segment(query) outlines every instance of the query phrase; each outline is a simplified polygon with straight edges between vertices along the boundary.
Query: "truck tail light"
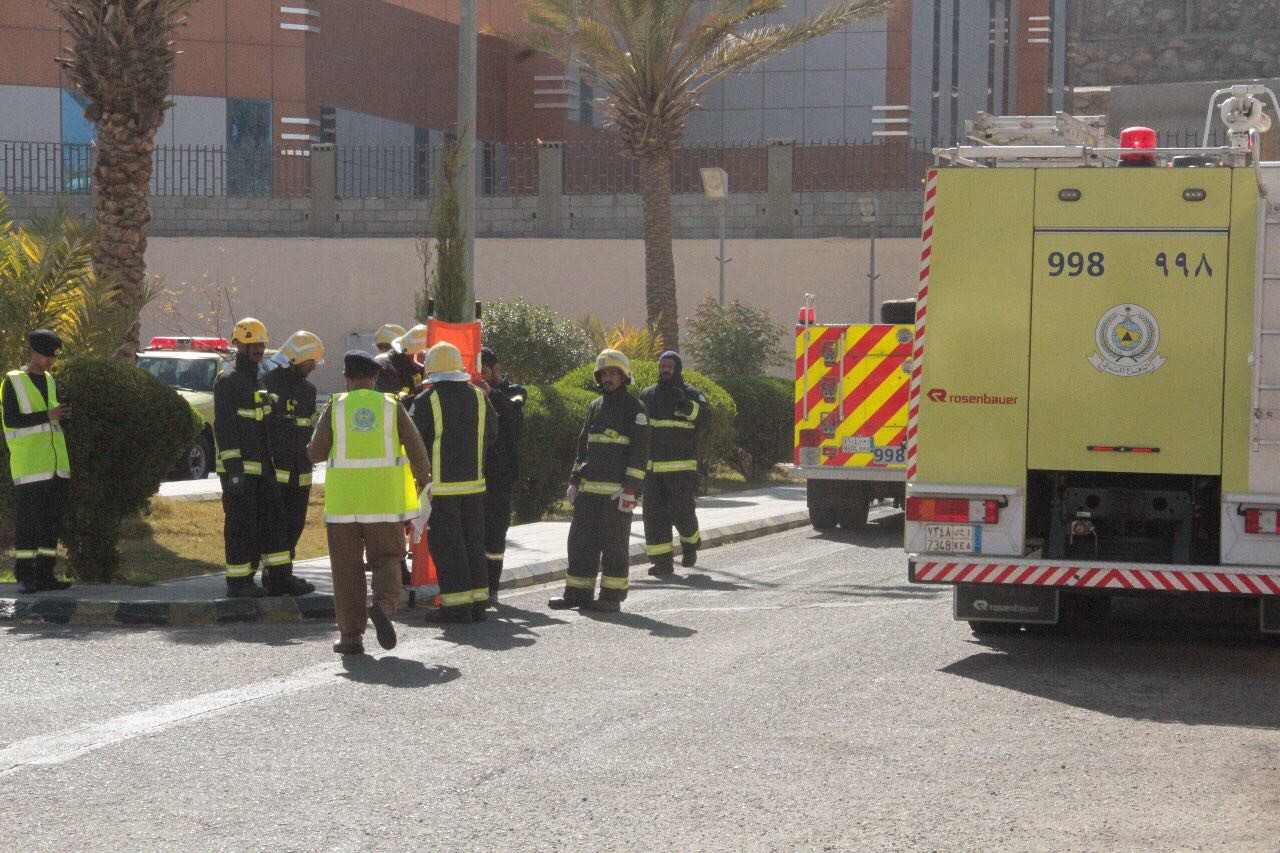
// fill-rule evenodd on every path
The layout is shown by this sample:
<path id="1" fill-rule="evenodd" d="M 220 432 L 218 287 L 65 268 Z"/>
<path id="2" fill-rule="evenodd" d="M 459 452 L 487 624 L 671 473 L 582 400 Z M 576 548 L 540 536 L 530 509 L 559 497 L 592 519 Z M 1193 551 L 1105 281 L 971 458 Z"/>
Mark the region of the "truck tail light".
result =
<path id="1" fill-rule="evenodd" d="M 925 521 L 955 523 L 975 523 L 996 524 L 999 519 L 1000 501 L 992 499 L 982 500 L 972 500 L 964 498 L 934 498 L 908 497 L 905 517 L 911 521 Z"/>
<path id="2" fill-rule="evenodd" d="M 1280 533 L 1280 512 L 1272 510 L 1255 509 L 1244 509 L 1245 523 L 1245 533 L 1250 534 L 1275 534 Z"/>

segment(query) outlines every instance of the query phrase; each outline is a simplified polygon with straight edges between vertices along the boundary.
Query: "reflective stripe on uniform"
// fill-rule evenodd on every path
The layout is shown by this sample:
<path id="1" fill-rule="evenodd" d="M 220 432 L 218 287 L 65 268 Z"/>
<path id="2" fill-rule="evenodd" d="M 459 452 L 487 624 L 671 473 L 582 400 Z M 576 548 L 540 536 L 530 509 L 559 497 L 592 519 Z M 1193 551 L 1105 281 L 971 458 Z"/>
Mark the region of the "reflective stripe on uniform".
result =
<path id="1" fill-rule="evenodd" d="M 628 467 L 625 472 L 625 476 L 631 477 L 642 480 L 646 477 L 646 472 L 642 469 L 632 468 Z"/>
<path id="2" fill-rule="evenodd" d="M 472 591 L 464 591 L 455 593 L 441 594 L 440 597 L 442 607 L 450 607 L 471 604 L 473 595 Z"/>
<path id="3" fill-rule="evenodd" d="M 582 480 L 580 486 L 580 490 L 586 493 L 606 495 L 612 495 L 622 489 L 622 483 L 612 483 Z"/>
<path id="4" fill-rule="evenodd" d="M 566 586 L 579 589 L 594 589 L 595 583 L 594 578 L 586 578 L 568 574 L 566 577 Z"/>
<path id="5" fill-rule="evenodd" d="M 471 590 L 471 598 L 473 603 L 487 602 L 489 599 L 489 591 L 487 587 L 483 588 Z"/>
<path id="6" fill-rule="evenodd" d="M 42 547 L 37 549 L 37 554 L 40 556 L 50 556 L 57 557 L 57 548 L 44 548 Z"/>
<path id="7" fill-rule="evenodd" d="M 250 562 L 241 564 L 226 564 L 226 573 L 227 577 L 243 577 L 250 576 L 253 572 Z"/>
<path id="8" fill-rule="evenodd" d="M 484 394 L 478 387 L 470 386 L 476 395 L 478 407 L 477 430 L 477 479 L 452 482 L 443 480 L 442 447 L 444 428 L 444 419 L 442 407 L 438 394 L 430 394 L 430 400 L 434 431 L 432 446 L 432 473 L 433 477 L 432 496 L 454 496 L 476 494 L 486 491 L 486 481 L 484 477 L 484 440 L 487 416 L 487 406 Z"/>
<path id="9" fill-rule="evenodd" d="M 290 480 L 291 472 L 280 469 L 276 469 L 275 474 L 277 483 L 288 484 Z"/>
<path id="10" fill-rule="evenodd" d="M 676 461 L 668 461 L 650 462 L 649 467 L 655 473 L 665 473 L 685 471 L 697 471 L 697 460 L 678 460 Z"/>
<path id="11" fill-rule="evenodd" d="M 494 553 L 490 552 L 486 552 L 485 555 L 486 559 L 499 561 L 504 560 L 505 556 L 505 552 Z"/>
<path id="12" fill-rule="evenodd" d="M 38 555 L 38 550 L 16 550 L 14 553 L 15 559 L 21 560 L 24 559 L 35 559 Z"/>
<path id="13" fill-rule="evenodd" d="M 629 437 L 620 435 L 611 435 L 603 433 L 588 434 L 588 441 L 591 442 L 612 444 L 625 445 L 631 445 L 631 440 Z"/>
<path id="14" fill-rule="evenodd" d="M 701 530 L 694 533 L 694 535 L 689 537 L 681 536 L 680 539 L 682 543 L 687 544 L 695 545 L 700 543 L 702 538 Z"/>
<path id="15" fill-rule="evenodd" d="M 308 486 L 312 485 L 313 479 L 313 474 L 309 472 L 299 474 L 298 486 Z"/>
<path id="16" fill-rule="evenodd" d="M 481 493 L 486 490 L 486 482 L 483 478 L 478 480 L 453 483 L 447 483 L 439 481 L 433 481 L 432 496 L 454 496 Z"/>
<path id="17" fill-rule="evenodd" d="M 650 421 L 650 425 L 654 428 L 669 428 L 694 429 L 695 425 L 689 421 L 677 420 L 655 419 Z"/>
<path id="18" fill-rule="evenodd" d="M 232 449 L 224 450 L 219 453 L 219 459 L 224 460 L 239 458 L 243 458 L 240 449 L 234 448 Z"/>
<path id="19" fill-rule="evenodd" d="M 673 553 L 674 548 L 672 543 L 655 545 L 646 545 L 645 550 L 647 556 L 656 556 Z"/>
<path id="20" fill-rule="evenodd" d="M 601 579 L 601 587 L 605 589 L 620 590 L 628 590 L 629 578 L 625 577 L 617 578 L 605 575 Z"/>
<path id="21" fill-rule="evenodd" d="M 676 418 L 684 418 L 690 421 L 692 421 L 696 419 L 700 410 L 699 402 L 695 401 L 690 401 L 692 406 L 691 411 L 687 414 L 676 413 Z"/>
<path id="22" fill-rule="evenodd" d="M 262 463 L 255 461 L 245 461 L 243 464 L 243 473 L 251 475 L 262 475 L 263 472 Z"/>
<path id="23" fill-rule="evenodd" d="M 42 472 L 44 473 L 33 474 L 15 478 L 13 480 L 13 485 L 20 485 L 28 483 L 39 482 L 52 479 L 58 474 L 55 472 Z"/>
<path id="24" fill-rule="evenodd" d="M 314 418 L 310 417 L 288 417 L 287 420 L 291 421 L 295 426 L 302 427 L 312 427 L 314 424 Z"/>
<path id="25" fill-rule="evenodd" d="M 419 511 L 415 510 L 401 513 L 381 514 L 336 514 L 326 513 L 324 518 L 327 523 L 339 524 L 344 523 L 362 523 L 366 524 L 392 522 L 405 522 L 417 517 Z"/>
<path id="26" fill-rule="evenodd" d="M 51 433 L 56 431 L 55 425 L 51 423 L 40 424 L 40 425 L 12 430 L 8 430 L 4 432 L 4 437 L 6 441 L 10 441 L 30 435 L 42 433 Z"/>
<path id="27" fill-rule="evenodd" d="M 261 558 L 261 564 L 264 566 L 274 566 L 285 565 L 291 562 L 291 558 L 288 551 L 278 552 L 268 554 L 263 554 Z"/>

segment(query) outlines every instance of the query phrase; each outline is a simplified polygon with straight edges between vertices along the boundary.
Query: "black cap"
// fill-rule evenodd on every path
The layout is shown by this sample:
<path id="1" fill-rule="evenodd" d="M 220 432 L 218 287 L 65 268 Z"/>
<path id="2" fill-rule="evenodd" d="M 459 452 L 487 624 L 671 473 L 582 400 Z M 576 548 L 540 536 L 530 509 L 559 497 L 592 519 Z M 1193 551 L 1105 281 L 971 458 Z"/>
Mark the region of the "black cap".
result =
<path id="1" fill-rule="evenodd" d="M 63 345 L 61 338 L 55 333 L 46 329 L 40 329 L 29 333 L 28 342 L 30 348 L 39 354 L 48 357 L 55 357 Z"/>
<path id="2" fill-rule="evenodd" d="M 344 356 L 344 370 L 348 375 L 358 378 L 375 375 L 380 371 L 380 367 L 372 355 L 365 350 L 348 350 Z"/>
<path id="3" fill-rule="evenodd" d="M 495 366 L 498 362 L 498 358 L 492 349 L 488 347 L 482 347 L 480 350 L 480 361 L 483 366 Z"/>

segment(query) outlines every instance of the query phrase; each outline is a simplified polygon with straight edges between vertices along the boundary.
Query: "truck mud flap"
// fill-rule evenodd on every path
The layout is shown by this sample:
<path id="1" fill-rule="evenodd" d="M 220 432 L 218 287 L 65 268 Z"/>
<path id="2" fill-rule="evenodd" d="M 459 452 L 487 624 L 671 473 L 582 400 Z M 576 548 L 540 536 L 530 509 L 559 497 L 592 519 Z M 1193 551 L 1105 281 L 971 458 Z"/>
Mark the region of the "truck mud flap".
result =
<path id="1" fill-rule="evenodd" d="M 1046 587 L 960 584 L 954 587 L 953 610 L 955 620 L 971 621 L 1012 622 L 1030 624 L 1056 624 L 1059 619 L 1059 589 Z"/>
<path id="2" fill-rule="evenodd" d="M 1260 632 L 1264 634 L 1280 634 L 1280 597 L 1272 596 L 1261 596 L 1259 600 L 1260 620 Z"/>

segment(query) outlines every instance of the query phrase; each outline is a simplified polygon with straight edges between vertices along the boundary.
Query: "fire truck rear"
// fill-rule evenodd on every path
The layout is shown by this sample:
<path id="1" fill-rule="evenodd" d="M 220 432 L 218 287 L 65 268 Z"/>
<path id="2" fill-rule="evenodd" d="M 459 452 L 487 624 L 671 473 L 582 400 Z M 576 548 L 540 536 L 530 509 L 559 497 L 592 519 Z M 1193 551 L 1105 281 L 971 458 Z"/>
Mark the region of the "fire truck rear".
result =
<path id="1" fill-rule="evenodd" d="M 954 614 L 980 632 L 1018 631 L 1021 625 L 1065 621 L 1081 625 L 1103 614 L 1112 595 L 1249 596 L 1259 601 L 1261 631 L 1280 632 L 1280 227 L 1273 202 L 1280 198 L 1280 165 L 1259 162 L 1259 140 L 1270 124 L 1262 98 L 1276 96 L 1260 85 L 1240 85 L 1216 93 L 1209 107 L 1227 124 L 1228 146 L 1161 150 L 1145 127 L 1126 130 L 1119 148 L 1078 145 L 963 146 L 935 151 L 939 165 L 928 175 L 907 437 L 907 544 L 911 582 L 954 585 Z"/>

